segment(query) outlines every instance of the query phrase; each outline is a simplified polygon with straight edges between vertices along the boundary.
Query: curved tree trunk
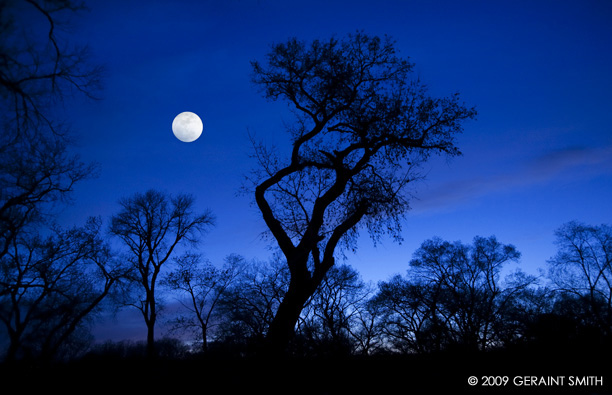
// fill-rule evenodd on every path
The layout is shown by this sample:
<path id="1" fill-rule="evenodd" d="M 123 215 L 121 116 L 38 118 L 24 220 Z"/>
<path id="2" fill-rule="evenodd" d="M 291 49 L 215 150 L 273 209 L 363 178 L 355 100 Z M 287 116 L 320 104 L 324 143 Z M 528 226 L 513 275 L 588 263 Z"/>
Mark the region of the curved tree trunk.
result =
<path id="1" fill-rule="evenodd" d="M 295 329 L 301 313 L 304 306 L 313 292 L 312 288 L 306 281 L 299 282 L 292 279 L 290 282 L 289 288 L 278 309 L 270 325 L 267 333 L 265 347 L 266 345 L 265 353 L 270 356 L 278 356 L 283 354 L 287 351 L 287 347 L 294 336 Z"/>

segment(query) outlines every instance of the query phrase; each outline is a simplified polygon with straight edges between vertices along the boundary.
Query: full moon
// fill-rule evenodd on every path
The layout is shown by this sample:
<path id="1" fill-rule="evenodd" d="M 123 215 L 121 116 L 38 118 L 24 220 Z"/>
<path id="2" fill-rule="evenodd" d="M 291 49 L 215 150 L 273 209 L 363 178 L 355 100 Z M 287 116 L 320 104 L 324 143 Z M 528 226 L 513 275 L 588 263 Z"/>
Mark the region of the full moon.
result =
<path id="1" fill-rule="evenodd" d="M 184 142 L 193 142 L 199 138 L 203 129 L 203 124 L 199 116 L 192 112 L 182 112 L 175 117 L 172 123 L 172 130 L 175 137 Z"/>

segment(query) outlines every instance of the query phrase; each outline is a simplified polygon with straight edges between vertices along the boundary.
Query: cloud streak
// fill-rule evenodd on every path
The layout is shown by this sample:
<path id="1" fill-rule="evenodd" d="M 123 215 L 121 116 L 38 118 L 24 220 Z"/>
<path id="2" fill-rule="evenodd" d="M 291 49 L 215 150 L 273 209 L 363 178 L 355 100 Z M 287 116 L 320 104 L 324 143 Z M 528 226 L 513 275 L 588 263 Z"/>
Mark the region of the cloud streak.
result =
<path id="1" fill-rule="evenodd" d="M 600 147 L 578 147 L 574 146 L 543 153 L 533 158 L 528 158 L 518 161 L 515 166 L 494 175 L 479 175 L 437 185 L 419 191 L 413 204 L 413 213 L 429 213 L 435 211 L 447 211 L 466 204 L 480 198 L 494 194 L 506 193 L 533 187 L 543 187 L 556 182 L 564 183 L 587 179 L 604 174 L 612 174 L 612 146 Z"/>

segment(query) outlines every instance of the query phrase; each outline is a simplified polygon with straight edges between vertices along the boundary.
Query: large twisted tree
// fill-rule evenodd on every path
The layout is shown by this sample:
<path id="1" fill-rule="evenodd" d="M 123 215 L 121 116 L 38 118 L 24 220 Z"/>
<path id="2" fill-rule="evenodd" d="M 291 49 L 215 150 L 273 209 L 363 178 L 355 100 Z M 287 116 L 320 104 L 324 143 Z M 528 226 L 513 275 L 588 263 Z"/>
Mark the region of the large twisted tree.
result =
<path id="1" fill-rule="evenodd" d="M 409 183 L 418 177 L 417 168 L 434 153 L 455 156 L 461 154 L 455 145 L 455 136 L 462 131 L 463 122 L 476 116 L 475 109 L 464 107 L 457 94 L 443 98 L 429 97 L 425 86 L 412 76 L 413 64 L 397 56 L 393 41 L 358 33 L 341 40 L 314 41 L 308 44 L 295 39 L 273 46 L 265 64 L 253 62 L 253 79 L 268 99 L 287 101 L 294 111 L 296 122 L 288 128 L 292 146 L 287 157 L 282 158 L 263 144 L 254 144 L 259 166 L 253 179 L 255 199 L 270 233 L 284 254 L 291 274 L 290 285 L 267 334 L 271 350 L 281 351 L 290 340 L 303 305 L 315 291 L 341 251 L 353 246 L 360 228 L 367 228 L 372 236 L 377 237 L 388 231 L 399 238 L 401 218 L 409 208 Z"/>

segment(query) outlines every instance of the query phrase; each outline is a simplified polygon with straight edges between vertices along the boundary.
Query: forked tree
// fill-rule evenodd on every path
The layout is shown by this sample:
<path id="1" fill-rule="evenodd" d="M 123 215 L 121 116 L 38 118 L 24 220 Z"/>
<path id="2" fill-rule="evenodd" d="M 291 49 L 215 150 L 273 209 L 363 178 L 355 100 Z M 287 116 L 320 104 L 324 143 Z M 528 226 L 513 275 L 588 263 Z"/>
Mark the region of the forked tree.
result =
<path id="1" fill-rule="evenodd" d="M 147 327 L 147 356 L 155 356 L 155 344 L 154 335 L 158 314 L 158 300 L 156 291 L 162 269 L 182 242 L 197 243 L 199 235 L 214 223 L 214 216 L 208 211 L 201 214 L 194 213 L 194 199 L 191 195 L 181 194 L 174 196 L 155 190 L 149 190 L 144 193 L 138 193 L 120 201 L 121 211 L 111 218 L 110 232 L 120 240 L 127 248 L 126 262 L 133 268 L 133 281 L 141 291 L 134 305 L 142 314 Z"/>
<path id="2" fill-rule="evenodd" d="M 291 138 L 290 153 L 282 157 L 262 143 L 254 143 L 258 167 L 252 179 L 256 203 L 271 234 L 284 254 L 291 276 L 288 290 L 268 331 L 268 349 L 275 352 L 283 350 L 290 340 L 304 304 L 315 291 L 344 248 L 353 247 L 359 230 L 365 227 L 375 239 L 388 231 L 395 237 L 400 237 L 400 222 L 409 207 L 409 184 L 419 177 L 418 168 L 434 153 L 455 156 L 461 154 L 455 145 L 455 136 L 461 132 L 464 121 L 475 117 L 475 110 L 464 105 L 457 94 L 442 98 L 431 97 L 422 83 L 412 76 L 413 64 L 397 56 L 393 40 L 356 33 L 342 39 L 316 40 L 308 44 L 295 39 L 273 46 L 264 64 L 253 62 L 253 80 L 269 99 L 287 101 L 294 111 L 295 123 L 287 128 Z"/>
<path id="3" fill-rule="evenodd" d="M 236 254 L 232 254 L 226 257 L 222 268 L 218 268 L 209 262 L 202 259 L 201 254 L 187 253 L 174 260 L 177 267 L 164 278 L 163 282 L 165 286 L 181 295 L 180 302 L 186 312 L 178 315 L 171 321 L 174 331 L 191 332 L 196 340 L 201 341 L 201 351 L 205 353 L 208 349 L 208 341 L 211 330 L 218 325 L 218 307 L 222 302 L 225 294 L 239 275 L 244 265 L 244 258 Z"/>

